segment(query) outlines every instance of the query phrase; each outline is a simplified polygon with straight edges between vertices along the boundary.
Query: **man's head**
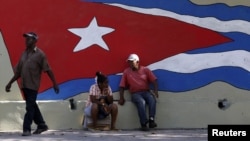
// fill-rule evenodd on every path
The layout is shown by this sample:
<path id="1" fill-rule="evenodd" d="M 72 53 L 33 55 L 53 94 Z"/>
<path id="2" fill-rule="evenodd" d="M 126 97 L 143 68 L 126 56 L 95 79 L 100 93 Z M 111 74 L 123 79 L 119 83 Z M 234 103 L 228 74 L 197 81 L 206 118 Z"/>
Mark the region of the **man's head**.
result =
<path id="1" fill-rule="evenodd" d="M 127 61 L 139 61 L 139 58 L 137 54 L 130 54 L 128 58 L 127 57 Z"/>
<path id="2" fill-rule="evenodd" d="M 36 33 L 32 32 L 27 32 L 29 33 L 25 33 L 24 32 L 23 37 L 29 38 L 28 37 L 32 38 L 36 40 L 38 40 L 38 37 Z"/>
<path id="3" fill-rule="evenodd" d="M 25 37 L 26 41 L 26 46 L 27 48 L 31 48 L 35 47 L 36 41 L 37 43 L 38 38 L 37 34 L 33 32 L 27 32 L 29 33 L 25 33 L 24 32 L 23 37 Z"/>
<path id="4" fill-rule="evenodd" d="M 137 54 L 130 54 L 128 58 L 127 57 L 127 61 L 130 67 L 134 70 L 140 69 L 139 68 L 139 58 Z"/>

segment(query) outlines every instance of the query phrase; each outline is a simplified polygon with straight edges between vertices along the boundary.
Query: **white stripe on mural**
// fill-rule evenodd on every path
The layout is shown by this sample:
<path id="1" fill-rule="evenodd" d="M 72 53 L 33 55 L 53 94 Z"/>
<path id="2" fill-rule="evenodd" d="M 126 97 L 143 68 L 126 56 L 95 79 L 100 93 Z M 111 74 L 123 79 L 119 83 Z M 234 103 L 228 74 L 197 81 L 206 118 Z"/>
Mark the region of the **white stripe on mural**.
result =
<path id="1" fill-rule="evenodd" d="M 182 53 L 165 59 L 158 62 L 152 64 L 148 66 L 151 70 L 163 69 L 174 72 L 185 73 L 193 73 L 201 70 L 218 67 L 224 66 L 228 66 L 239 67 L 244 69 L 248 71 L 250 71 L 250 53 L 246 51 L 242 50 L 235 50 L 237 51 L 232 51 L 217 53 L 213 53 L 193 54 L 188 54 Z"/>

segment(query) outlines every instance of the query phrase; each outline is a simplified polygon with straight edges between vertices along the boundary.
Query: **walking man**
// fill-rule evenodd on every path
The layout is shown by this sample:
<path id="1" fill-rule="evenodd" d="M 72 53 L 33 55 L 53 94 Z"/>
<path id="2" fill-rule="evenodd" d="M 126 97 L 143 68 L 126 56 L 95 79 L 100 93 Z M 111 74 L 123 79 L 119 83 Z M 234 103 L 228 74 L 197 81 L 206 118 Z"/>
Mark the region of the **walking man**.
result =
<path id="1" fill-rule="evenodd" d="M 29 32 L 29 33 L 22 34 L 25 39 L 26 48 L 24 52 L 23 52 L 19 61 L 15 69 L 14 75 L 6 86 L 5 90 L 7 91 L 5 92 L 10 92 L 11 87 L 12 83 L 20 78 L 21 80 L 21 87 L 22 91 L 26 104 L 26 112 L 24 117 L 23 126 L 23 131 L 22 136 L 30 136 L 31 134 L 31 127 L 33 120 L 36 125 L 37 123 L 37 129 L 32 133 L 35 134 L 40 134 L 45 131 L 49 129 L 45 122 L 38 106 L 36 102 L 38 91 L 40 84 L 42 72 L 46 72 L 53 84 L 54 91 L 58 94 L 59 92 L 59 88 L 57 84 L 53 73 L 48 63 L 45 53 L 39 48 L 36 45 L 38 38 L 37 34 L 33 32 Z"/>

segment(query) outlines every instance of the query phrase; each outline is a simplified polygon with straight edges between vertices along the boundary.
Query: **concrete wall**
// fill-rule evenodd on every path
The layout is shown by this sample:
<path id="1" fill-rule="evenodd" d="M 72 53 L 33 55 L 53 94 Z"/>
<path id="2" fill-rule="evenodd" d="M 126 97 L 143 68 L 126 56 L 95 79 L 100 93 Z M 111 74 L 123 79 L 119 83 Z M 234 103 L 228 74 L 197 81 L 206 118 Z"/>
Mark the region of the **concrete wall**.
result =
<path id="1" fill-rule="evenodd" d="M 166 129 L 169 128 L 207 128 L 207 124 L 246 124 L 250 122 L 250 111 L 249 113 L 250 100 L 248 92 L 236 89 L 224 83 L 214 83 L 207 87 L 187 93 L 182 93 L 176 94 L 160 92 L 157 102 L 157 110 L 156 121 L 158 124 L 158 128 Z M 51 130 L 70 129 L 82 129 L 81 125 L 83 114 L 83 109 L 87 96 L 87 92 L 74 98 L 77 106 L 75 110 L 70 109 L 70 104 L 68 100 L 60 101 L 39 101 L 38 103 L 46 121 Z M 0 131 L 13 130 L 21 130 L 22 126 L 23 116 L 25 112 L 25 106 L 23 101 L 13 101 L 9 102 L 5 101 L 1 101 L 0 106 L 1 110 L 0 119 Z M 130 96 L 127 92 L 125 96 L 127 100 L 124 106 L 119 106 L 119 112 L 117 122 L 117 128 L 122 129 L 132 129 L 139 128 L 139 121 L 136 109 L 130 100 Z M 224 109 L 218 108 L 218 102 L 223 99 L 228 99 L 228 105 Z M 114 93 L 115 100 L 119 97 L 118 93 Z M 34 123 L 32 128 L 35 128 Z"/>

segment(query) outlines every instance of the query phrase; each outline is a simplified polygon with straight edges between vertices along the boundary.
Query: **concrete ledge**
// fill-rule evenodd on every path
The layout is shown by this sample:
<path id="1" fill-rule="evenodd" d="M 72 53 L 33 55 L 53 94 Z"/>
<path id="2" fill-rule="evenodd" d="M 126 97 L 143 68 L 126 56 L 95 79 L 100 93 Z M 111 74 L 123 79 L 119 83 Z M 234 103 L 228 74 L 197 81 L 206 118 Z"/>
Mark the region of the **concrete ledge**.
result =
<path id="1" fill-rule="evenodd" d="M 156 120 L 159 129 L 184 128 L 190 129 L 191 128 L 207 128 L 208 124 L 250 124 L 250 114 L 249 110 L 250 104 L 249 93 L 244 93 L 240 94 L 218 93 L 212 92 L 208 93 L 196 92 L 198 93 L 181 94 L 161 93 L 157 102 Z M 48 125 L 51 130 L 72 129 L 82 129 L 83 109 L 88 95 L 86 93 L 78 97 L 74 97 L 76 106 L 75 110 L 71 110 L 69 100 L 57 101 L 38 101 L 40 109 Z M 24 101 L 0 101 L 0 131 L 18 130 L 22 130 L 22 126 L 25 109 L 25 105 Z M 130 100 L 130 95 L 126 94 L 126 103 L 122 106 L 118 105 L 118 115 L 116 127 L 120 129 L 136 129 L 140 127 L 137 111 L 134 105 Z M 226 98 L 230 105 L 225 109 L 220 109 L 218 106 L 218 100 Z M 118 99 L 118 93 L 115 93 L 113 98 Z M 34 130 L 37 127 L 33 126 Z"/>
<path id="2" fill-rule="evenodd" d="M 76 104 L 76 110 L 71 110 L 69 101 L 39 101 L 37 102 L 46 122 L 50 129 L 56 130 L 65 129 L 82 129 L 83 114 L 83 110 L 85 105 L 85 101 L 78 101 L 74 104 Z M 23 119 L 25 112 L 25 101 L 13 101 L 9 102 L 3 101 L 5 102 L 0 102 L 0 107 L 4 107 L 6 108 L 1 108 L 0 123 L 1 121 L 0 128 L 1 131 L 6 130 L 22 130 Z M 139 127 L 139 119 L 134 104 L 129 101 L 127 101 L 124 106 L 120 106 L 117 102 L 115 102 L 118 106 L 119 112 L 118 110 L 118 115 L 116 127 L 120 129 L 134 129 Z M 33 124 L 32 127 L 34 129 L 37 127 Z"/>
<path id="3" fill-rule="evenodd" d="M 79 107 L 74 110 L 70 110 L 70 105 L 68 101 L 39 101 L 38 104 L 46 122 L 48 125 L 50 129 L 81 129 L 81 124 L 83 116 L 83 112 L 82 108 L 84 103 L 83 101 L 79 101 L 75 104 Z M 0 118 L 0 129 L 1 131 L 16 130 L 22 130 L 23 119 L 25 112 L 25 102 L 23 101 L 13 101 L 9 102 L 3 101 L 5 102 L 0 102 L 1 111 Z M 33 123 L 32 128 L 36 129 L 36 127 Z"/>

